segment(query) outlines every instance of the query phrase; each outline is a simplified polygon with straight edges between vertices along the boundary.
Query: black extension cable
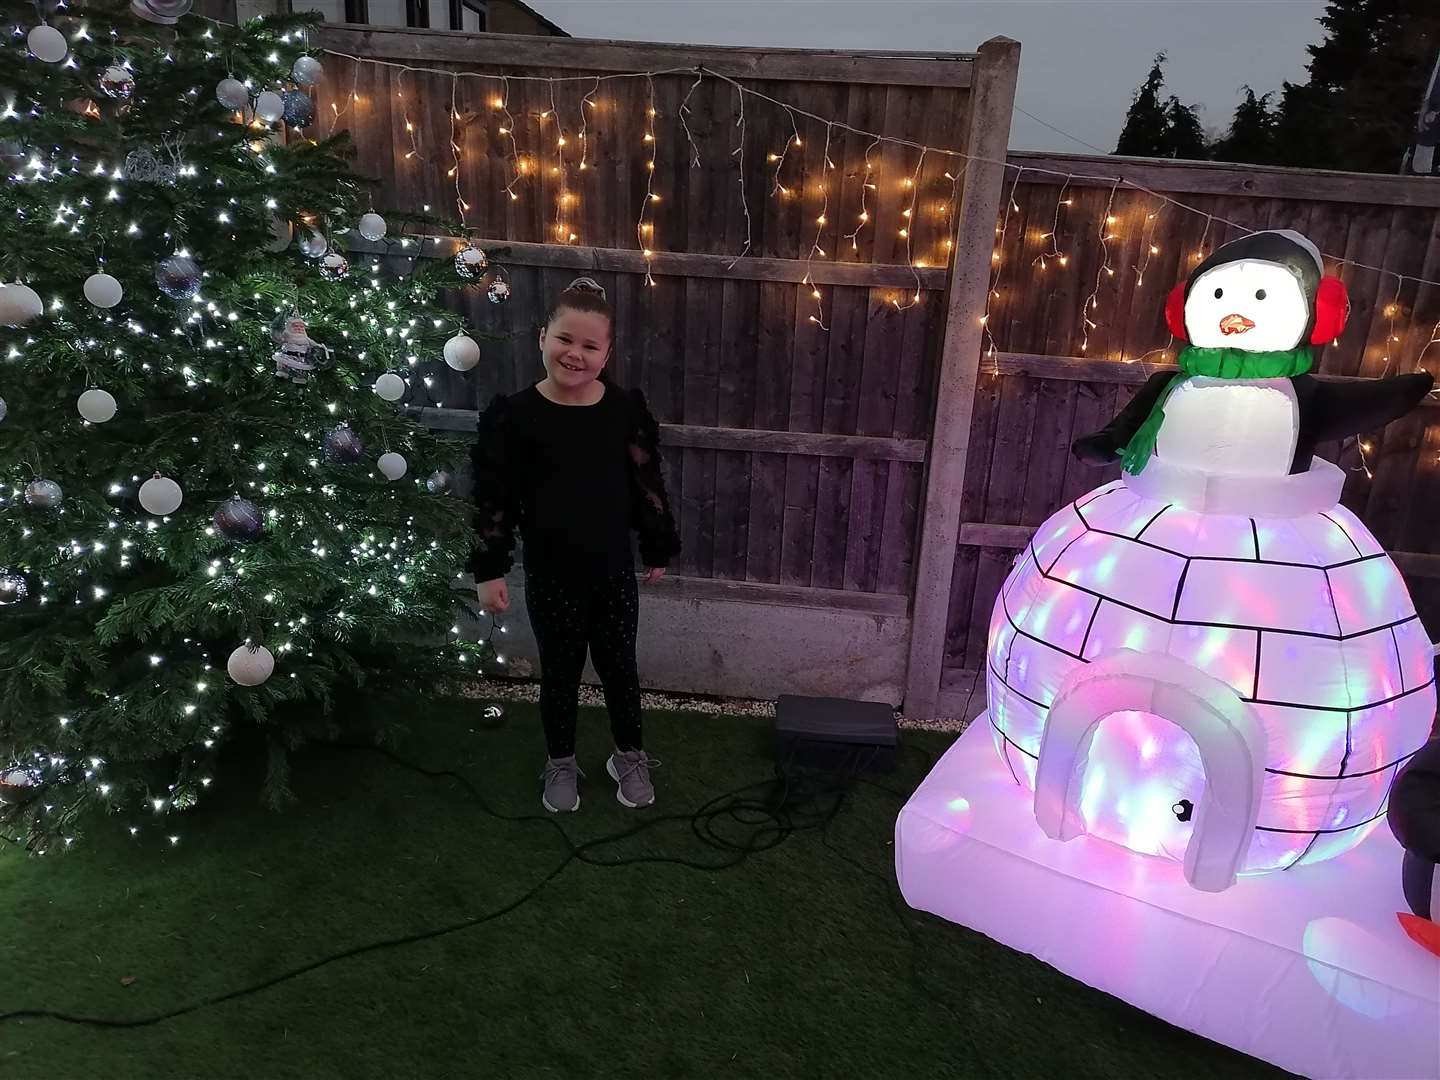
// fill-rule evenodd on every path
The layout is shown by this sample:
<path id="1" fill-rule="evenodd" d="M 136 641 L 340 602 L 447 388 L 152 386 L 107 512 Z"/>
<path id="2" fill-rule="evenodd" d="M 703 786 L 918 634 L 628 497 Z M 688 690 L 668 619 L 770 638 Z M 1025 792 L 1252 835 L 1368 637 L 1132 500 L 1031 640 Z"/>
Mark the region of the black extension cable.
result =
<path id="1" fill-rule="evenodd" d="M 605 867 L 650 863 L 672 864 L 698 870 L 716 871 L 734 868 L 751 855 L 772 850 L 796 832 L 825 829 L 842 807 L 850 776 L 842 777 L 839 784 L 820 785 L 814 790 L 793 791 L 794 781 L 784 763 L 776 766 L 776 777 L 741 786 L 710 800 L 693 813 L 650 816 L 632 827 L 578 844 L 570 838 L 554 815 L 508 814 L 495 810 L 468 778 L 450 769 L 432 770 L 408 761 L 385 748 L 372 745 L 336 743 L 335 748 L 376 753 L 407 769 L 430 778 L 448 778 L 460 783 L 486 814 L 508 823 L 543 822 L 556 830 L 570 851 L 522 896 L 488 913 L 417 933 L 369 942 L 327 955 L 255 983 L 237 989 L 208 996 L 172 1009 L 131 1019 L 81 1015 L 48 1009 L 17 1009 L 0 1013 L 0 1022 L 27 1019 L 50 1019 L 69 1024 L 111 1029 L 131 1029 L 151 1026 L 200 1010 L 253 995 L 343 959 L 433 939 L 499 919 L 524 905 L 574 861 Z M 604 859 L 591 854 L 595 849 L 626 840 L 661 824 L 688 820 L 695 836 L 704 844 L 725 854 L 725 858 L 711 864 L 680 857 L 651 855 Z M 799 819 L 787 806 L 798 798 L 807 801 L 836 794 L 834 804 L 814 820 Z M 731 841 L 716 831 L 716 823 L 728 819 L 752 831 L 745 842 Z M 770 788 L 771 798 L 741 798 L 756 788 Z"/>

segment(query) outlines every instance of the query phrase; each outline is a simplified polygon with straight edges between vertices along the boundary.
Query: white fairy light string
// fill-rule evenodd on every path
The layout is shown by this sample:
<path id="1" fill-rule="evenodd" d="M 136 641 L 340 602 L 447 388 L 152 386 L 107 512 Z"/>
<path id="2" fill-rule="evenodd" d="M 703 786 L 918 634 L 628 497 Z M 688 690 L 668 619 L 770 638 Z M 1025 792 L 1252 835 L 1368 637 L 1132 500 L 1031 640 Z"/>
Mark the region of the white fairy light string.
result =
<path id="1" fill-rule="evenodd" d="M 935 146 L 910 139 L 873 132 L 807 110 L 756 89 L 735 78 L 695 65 L 641 71 L 565 76 L 500 75 L 481 72 L 460 72 L 361 57 L 328 48 L 322 52 L 350 61 L 355 67 L 352 88 L 342 108 L 332 102 L 331 126 L 352 107 L 362 104 L 357 92 L 359 64 L 369 64 L 410 72 L 427 72 L 452 77 L 498 81 L 507 87 L 510 79 L 551 84 L 584 81 L 593 85 L 585 100 L 591 100 L 601 84 L 612 80 L 646 78 L 653 108 L 655 77 L 684 74 L 695 78 L 685 96 L 686 103 L 706 75 L 734 87 L 743 114 L 745 97 L 755 98 L 785 110 L 793 131 L 780 153 L 768 155 L 775 167 L 770 194 L 789 197 L 795 190 L 784 183 L 782 170 L 790 149 L 804 145 L 798 123 L 800 117 L 826 126 L 832 132 L 848 132 L 873 140 L 866 152 L 867 166 L 872 149 L 882 143 L 912 148 L 924 155 L 939 155 L 955 158 L 968 165 L 972 160 L 999 166 L 1012 174 L 1011 197 L 1007 215 L 1014 206 L 1014 191 L 1023 178 L 1050 177 L 1067 189 L 1076 184 L 1109 185 L 1111 190 L 1098 235 L 1102 245 L 1101 267 L 1082 316 L 1082 353 L 1088 348 L 1089 331 L 1099 328 L 1093 316 L 1099 311 L 1099 287 L 1107 273 L 1112 277 L 1117 273 L 1110 260 L 1109 240 L 1123 238 L 1106 230 L 1117 221 L 1112 213 L 1119 188 L 1151 196 L 1156 202 L 1156 209 L 1145 216 L 1138 260 L 1131 268 L 1136 272 L 1136 285 L 1142 284 L 1152 257 L 1160 252 L 1154 241 L 1155 226 L 1166 205 L 1207 218 L 1206 234 L 1216 220 L 1245 236 L 1257 230 L 1189 204 L 1126 177 L 1021 164 L 987 158 L 950 147 Z M 646 199 L 637 228 L 637 241 L 645 258 L 646 284 L 653 284 L 654 222 L 650 204 L 660 199 L 653 182 L 656 134 L 653 115 L 646 119 L 650 145 Z M 1340 265 L 1396 276 L 1400 281 L 1440 287 L 1437 281 L 1325 253 L 1327 258 Z M 514 139 L 513 122 L 500 132 L 511 137 L 514 174 L 505 189 L 512 200 L 518 198 L 515 188 L 521 176 L 530 172 Z M 856 229 L 844 235 L 858 251 L 858 236 L 872 216 L 867 193 L 879 189 L 868 182 L 869 168 L 866 182 L 862 183 L 862 204 Z M 747 218 L 747 242 L 730 263 L 731 268 L 752 249 L 753 241 L 742 168 L 740 179 L 742 206 Z M 982 322 L 986 327 L 988 356 L 999 352 L 988 325 L 989 303 L 995 296 L 998 273 L 994 277 Z M 680 119 L 692 150 L 692 163 L 699 155 L 683 104 Z M 1422 355 L 1440 341 L 1440 322 L 1422 351 Z M 743 158 L 744 128 L 732 156 Z M 1008 220 L 997 231 L 1008 238 Z M 1145 357 L 1168 350 L 1169 346 L 1146 353 Z M 907 261 L 915 271 L 915 261 L 907 251 Z M 956 207 L 950 206 L 948 216 L 952 222 Z M 953 249 L 953 239 L 948 238 L 947 248 Z M 588 141 L 592 125 L 587 126 L 586 137 Z M 917 287 L 923 288 L 917 273 Z"/>

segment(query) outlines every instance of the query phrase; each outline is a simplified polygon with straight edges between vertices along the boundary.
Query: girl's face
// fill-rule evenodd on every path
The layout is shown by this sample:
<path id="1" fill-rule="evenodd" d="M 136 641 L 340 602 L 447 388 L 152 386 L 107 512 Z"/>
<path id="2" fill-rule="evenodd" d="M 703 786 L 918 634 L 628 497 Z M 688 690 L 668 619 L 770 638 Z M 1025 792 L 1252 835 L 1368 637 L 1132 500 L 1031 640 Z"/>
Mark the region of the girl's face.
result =
<path id="1" fill-rule="evenodd" d="M 580 389 L 598 378 L 610 357 L 611 329 L 609 319 L 603 314 L 561 308 L 549 324 L 541 330 L 539 340 L 543 361 L 549 377 L 557 384 L 568 389 Z"/>

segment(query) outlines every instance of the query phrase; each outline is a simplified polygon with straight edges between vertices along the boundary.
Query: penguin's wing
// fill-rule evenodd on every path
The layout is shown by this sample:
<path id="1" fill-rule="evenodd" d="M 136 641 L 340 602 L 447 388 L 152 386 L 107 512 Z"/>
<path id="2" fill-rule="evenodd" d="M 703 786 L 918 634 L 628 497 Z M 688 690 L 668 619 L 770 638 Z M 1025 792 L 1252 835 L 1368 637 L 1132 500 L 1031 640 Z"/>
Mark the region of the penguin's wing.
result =
<path id="1" fill-rule="evenodd" d="M 1121 452 L 1149 416 L 1159 397 L 1172 380 L 1178 377 L 1173 370 L 1153 373 L 1126 405 L 1104 429 L 1077 438 L 1072 444 L 1072 454 L 1078 459 L 1091 465 L 1106 465 L 1118 460 Z"/>
<path id="2" fill-rule="evenodd" d="M 1440 862 L 1440 737 L 1435 737 L 1420 748 L 1398 772 L 1393 782 L 1387 808 L 1387 821 L 1396 838 L 1405 849 L 1434 862 Z"/>
<path id="3" fill-rule="evenodd" d="M 1434 377 L 1428 373 L 1420 372 L 1359 382 L 1333 382 L 1315 379 L 1303 422 L 1316 442 L 1335 440 L 1378 429 L 1412 411 L 1434 387 Z"/>

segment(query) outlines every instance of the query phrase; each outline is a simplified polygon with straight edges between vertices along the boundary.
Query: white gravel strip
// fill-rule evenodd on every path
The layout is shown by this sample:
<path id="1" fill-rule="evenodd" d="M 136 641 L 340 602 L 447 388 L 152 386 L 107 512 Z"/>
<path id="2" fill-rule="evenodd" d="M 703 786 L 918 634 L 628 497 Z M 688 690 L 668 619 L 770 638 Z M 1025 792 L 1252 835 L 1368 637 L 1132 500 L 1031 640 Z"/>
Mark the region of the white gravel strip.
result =
<path id="1" fill-rule="evenodd" d="M 642 707 L 646 709 L 695 712 L 703 714 L 773 718 L 775 714 L 775 702 L 737 698 L 718 698 L 646 691 L 642 693 Z M 472 681 L 463 696 L 470 698 L 503 701 L 539 702 L 539 682 L 531 680 L 482 679 Z M 959 733 L 968 726 L 968 721 L 961 718 L 937 718 L 929 720 L 911 720 L 897 712 L 896 718 L 899 729 Z M 581 685 L 579 699 L 581 706 L 604 707 L 603 692 L 597 687 Z"/>

